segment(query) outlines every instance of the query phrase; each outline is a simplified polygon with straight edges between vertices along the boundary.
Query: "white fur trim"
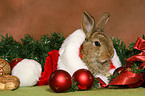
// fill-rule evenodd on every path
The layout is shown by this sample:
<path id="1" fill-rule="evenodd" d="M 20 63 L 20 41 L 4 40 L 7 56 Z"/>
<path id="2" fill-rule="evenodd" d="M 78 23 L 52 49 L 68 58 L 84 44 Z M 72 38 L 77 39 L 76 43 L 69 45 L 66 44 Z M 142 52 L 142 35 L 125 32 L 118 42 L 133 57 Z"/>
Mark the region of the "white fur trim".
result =
<path id="1" fill-rule="evenodd" d="M 116 69 L 113 69 L 109 70 L 109 73 L 113 74 L 115 70 Z"/>
<path id="2" fill-rule="evenodd" d="M 82 44 L 83 43 L 85 39 L 85 35 L 83 31 L 80 29 L 79 29 L 74 32 L 68 37 L 64 40 L 64 42 L 61 47 L 59 51 L 59 56 L 60 54 L 58 61 L 58 69 L 61 69 L 66 71 L 72 76 L 75 71 L 79 69 L 88 69 L 88 68 L 85 64 L 81 59 L 79 56 L 79 49 Z"/>
<path id="3" fill-rule="evenodd" d="M 12 75 L 17 76 L 20 80 L 20 86 L 32 86 L 37 84 L 37 80 L 38 82 L 40 75 L 41 77 L 41 73 L 42 69 L 41 66 L 37 61 L 30 59 L 24 59 L 16 65 L 13 69 L 12 71 Z"/>
<path id="4" fill-rule="evenodd" d="M 99 75 L 95 75 L 96 79 L 97 77 L 101 77 L 99 78 L 102 79 L 106 84 L 107 86 L 109 83 L 109 81 L 107 77 L 103 75 L 97 74 Z"/>
<path id="5" fill-rule="evenodd" d="M 115 47 L 114 50 L 114 55 L 112 59 L 111 60 L 113 64 L 116 68 L 121 67 L 121 63 L 119 58 L 116 52 Z M 109 71 L 112 75 L 115 69 L 111 69 L 111 70 Z"/>

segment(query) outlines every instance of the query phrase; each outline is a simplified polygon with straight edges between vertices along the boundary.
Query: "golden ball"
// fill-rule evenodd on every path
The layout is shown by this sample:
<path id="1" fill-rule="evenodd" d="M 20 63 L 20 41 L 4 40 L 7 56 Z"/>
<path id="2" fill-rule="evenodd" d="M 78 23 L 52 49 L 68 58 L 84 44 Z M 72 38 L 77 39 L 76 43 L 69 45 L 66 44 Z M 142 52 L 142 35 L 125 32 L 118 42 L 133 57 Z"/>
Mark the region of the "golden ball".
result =
<path id="1" fill-rule="evenodd" d="M 5 60 L 0 58 L 0 76 L 7 75 L 9 75 L 11 72 L 11 68 L 9 63 Z"/>

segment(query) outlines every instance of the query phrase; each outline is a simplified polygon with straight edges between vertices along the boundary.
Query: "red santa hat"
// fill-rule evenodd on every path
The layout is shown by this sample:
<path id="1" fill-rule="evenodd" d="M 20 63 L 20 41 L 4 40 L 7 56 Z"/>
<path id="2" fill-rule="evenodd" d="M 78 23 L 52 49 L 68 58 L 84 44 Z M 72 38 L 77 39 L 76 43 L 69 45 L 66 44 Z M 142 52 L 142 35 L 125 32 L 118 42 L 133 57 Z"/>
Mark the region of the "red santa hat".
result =
<path id="1" fill-rule="evenodd" d="M 65 39 L 60 49 L 59 48 L 59 52 L 56 50 L 52 50 L 54 51 L 49 52 L 49 56 L 46 59 L 45 68 L 44 66 L 44 71 L 41 75 L 40 82 L 39 80 L 38 85 L 43 85 L 48 83 L 48 79 L 51 73 L 52 72 L 56 70 L 60 70 L 59 69 L 67 71 L 71 76 L 72 76 L 75 71 L 79 69 L 88 69 L 88 68 L 85 63 L 81 60 L 80 55 L 80 47 L 85 40 L 85 36 L 86 37 L 83 31 L 81 30 L 83 29 L 79 29 L 75 31 Z M 112 61 L 110 65 L 110 69 L 109 71 L 112 75 L 114 71 L 114 70 L 122 65 L 121 64 L 121 63 L 116 53 L 115 48 L 114 51 L 114 56 L 111 61 Z M 94 77 L 99 77 L 107 84 L 109 83 L 108 78 L 100 74 L 99 74 Z M 49 72 L 48 70 L 49 67 Z M 46 72 L 45 70 L 46 68 Z M 53 58 L 54 57 L 56 58 Z"/>
<path id="2" fill-rule="evenodd" d="M 11 74 L 19 78 L 20 80 L 20 86 L 32 86 L 36 85 L 38 81 L 40 76 L 41 76 L 42 69 L 41 64 L 40 64 L 36 61 L 32 59 L 21 59 L 20 61 L 15 63 L 11 62 L 10 63 L 10 64 L 12 68 L 12 72 Z"/>

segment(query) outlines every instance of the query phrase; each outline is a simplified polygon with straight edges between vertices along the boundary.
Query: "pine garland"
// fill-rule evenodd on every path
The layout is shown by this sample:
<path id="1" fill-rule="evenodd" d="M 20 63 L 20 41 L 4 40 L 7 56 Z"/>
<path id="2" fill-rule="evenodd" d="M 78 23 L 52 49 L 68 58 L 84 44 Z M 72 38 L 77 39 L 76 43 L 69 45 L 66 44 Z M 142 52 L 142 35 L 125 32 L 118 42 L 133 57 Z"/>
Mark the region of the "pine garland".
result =
<path id="1" fill-rule="evenodd" d="M 143 62 L 144 61 L 135 61 L 134 63 L 133 61 L 131 68 L 131 72 L 140 74 L 141 73 L 145 72 L 145 69 L 141 69 L 139 68 L 140 66 Z"/>
<path id="2" fill-rule="evenodd" d="M 51 36 L 47 35 L 45 35 L 41 36 L 40 40 L 34 40 L 34 38 L 30 35 L 26 34 L 24 38 L 22 38 L 20 42 L 15 41 L 13 38 L 13 36 L 6 34 L 6 36 L 1 35 L 2 39 L 0 41 L 0 54 L 1 58 L 2 58 L 8 61 L 9 63 L 12 59 L 17 58 L 28 58 L 33 59 L 37 61 L 41 64 L 44 64 L 45 62 L 45 58 L 47 57 L 47 53 L 52 50 L 54 49 L 59 50 L 64 39 L 65 39 L 64 36 L 54 32 Z M 128 49 L 122 40 L 118 38 L 113 37 L 110 39 L 112 39 L 115 50 L 116 48 L 117 55 L 118 55 L 120 60 L 122 64 L 122 66 L 125 66 L 125 60 L 130 57 L 134 55 L 139 54 L 141 51 L 134 49 L 133 50 L 133 46 L 136 44 L 133 42 L 129 44 Z M 145 36 L 143 35 L 142 34 L 142 38 L 145 39 Z"/>
<path id="3" fill-rule="evenodd" d="M 110 39 L 112 39 L 114 47 L 117 53 L 117 55 L 118 55 L 121 62 L 122 66 L 125 66 L 125 59 L 129 57 L 127 56 L 126 55 L 126 54 L 128 50 L 126 47 L 126 46 L 122 40 L 121 42 L 121 39 L 113 37 Z"/>
<path id="4" fill-rule="evenodd" d="M 45 60 L 48 55 L 47 55 L 49 51 L 56 49 L 57 51 L 61 46 L 64 39 L 65 39 L 64 36 L 54 32 L 51 36 L 47 35 L 45 35 L 41 36 L 40 40 L 34 40 L 34 38 L 30 35 L 26 34 L 24 38 L 22 38 L 20 42 L 15 41 L 13 38 L 13 36 L 6 34 L 6 36 L 1 35 L 2 39 L 0 41 L 0 57 L 4 59 L 9 62 L 13 59 L 16 58 L 22 58 L 33 59 L 40 63 L 42 66 L 43 71 L 44 69 Z"/>
<path id="5" fill-rule="evenodd" d="M 114 47 L 117 53 L 117 55 L 118 55 L 121 62 L 122 66 L 125 66 L 126 62 L 126 59 L 134 55 L 136 55 L 140 53 L 142 51 L 133 48 L 135 44 L 135 42 L 130 43 L 128 47 L 128 49 L 122 40 L 118 38 L 113 37 L 110 39 L 112 39 Z M 143 35 L 142 34 L 142 38 L 145 39 L 145 36 Z"/>
<path id="6" fill-rule="evenodd" d="M 61 46 L 63 42 L 64 38 L 65 40 L 64 36 L 54 32 L 51 36 L 47 35 L 45 35 L 41 36 L 40 40 L 34 40 L 34 38 L 30 35 L 25 35 L 25 37 L 20 40 L 20 42 L 15 41 L 13 38 L 13 36 L 6 34 L 6 36 L 1 35 L 0 46 L 0 57 L 4 59 L 9 62 L 13 59 L 16 58 L 24 58 L 33 59 L 37 61 L 42 65 L 42 69 L 44 70 L 44 66 L 46 57 L 48 56 L 48 52 L 55 49 L 58 50 Z M 130 44 L 127 48 L 126 46 L 122 40 L 118 38 L 113 37 L 110 39 L 112 39 L 115 50 L 116 48 L 117 55 L 118 55 L 120 60 L 122 64 L 122 66 L 125 66 L 126 62 L 125 60 L 130 57 L 134 55 L 136 55 L 140 53 L 141 51 L 133 48 L 135 44 L 135 42 L 130 43 Z M 136 73 L 140 73 L 145 72 L 145 70 L 143 69 L 139 69 L 138 66 L 143 62 L 133 62 L 132 65 L 131 70 L 132 68 L 132 72 Z M 72 87 L 69 91 L 74 91 L 78 90 L 78 87 L 76 83 L 74 81 Z M 92 88 L 97 88 L 98 86 L 98 82 L 96 78 Z M 119 75 L 117 73 L 116 75 L 112 75 L 108 77 L 110 81 L 111 80 Z M 145 37 L 143 34 L 142 37 L 145 41 Z"/>

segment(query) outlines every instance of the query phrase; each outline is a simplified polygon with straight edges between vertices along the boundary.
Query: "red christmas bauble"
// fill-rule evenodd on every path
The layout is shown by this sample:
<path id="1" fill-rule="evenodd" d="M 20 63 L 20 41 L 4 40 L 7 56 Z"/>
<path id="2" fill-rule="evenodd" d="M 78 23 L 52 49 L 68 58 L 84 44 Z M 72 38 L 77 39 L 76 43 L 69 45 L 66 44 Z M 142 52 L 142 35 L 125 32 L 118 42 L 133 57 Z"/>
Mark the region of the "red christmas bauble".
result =
<path id="1" fill-rule="evenodd" d="M 74 73 L 72 79 L 73 77 L 74 82 L 76 82 L 78 87 L 79 87 L 80 90 L 86 90 L 91 88 L 94 82 L 94 78 L 92 74 L 89 70 L 85 69 L 80 69 L 78 70 Z"/>
<path id="2" fill-rule="evenodd" d="M 10 63 L 10 65 L 12 70 L 14 66 L 18 64 L 16 63 L 18 63 L 24 59 L 22 58 L 17 58 L 13 59 Z"/>
<path id="3" fill-rule="evenodd" d="M 49 80 L 49 85 L 52 90 L 56 92 L 64 92 L 68 91 L 71 87 L 72 83 L 71 77 L 69 73 L 63 70 L 57 70 L 55 71 L 50 75 Z"/>

